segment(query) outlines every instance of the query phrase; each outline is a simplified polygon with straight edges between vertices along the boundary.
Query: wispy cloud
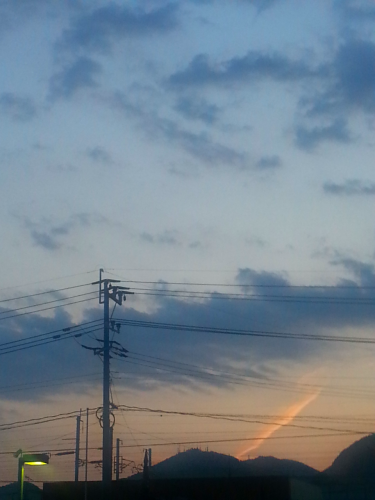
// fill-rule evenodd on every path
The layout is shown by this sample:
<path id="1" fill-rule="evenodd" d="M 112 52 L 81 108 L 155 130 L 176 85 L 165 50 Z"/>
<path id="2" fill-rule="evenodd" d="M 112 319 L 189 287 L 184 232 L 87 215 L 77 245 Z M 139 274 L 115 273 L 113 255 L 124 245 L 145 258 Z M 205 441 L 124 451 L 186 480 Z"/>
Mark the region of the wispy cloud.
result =
<path id="1" fill-rule="evenodd" d="M 323 188 L 324 192 L 331 195 L 342 196 L 375 196 L 375 183 L 367 181 L 367 182 L 356 179 L 349 179 L 342 183 L 327 182 L 323 184 Z"/>
<path id="2" fill-rule="evenodd" d="M 5 115 L 16 121 L 26 121 L 30 120 L 36 116 L 37 112 L 36 106 L 34 102 L 30 97 L 20 96 L 12 92 L 3 92 L 0 96 L 0 113 Z"/>
<path id="3" fill-rule="evenodd" d="M 313 150 L 323 142 L 332 141 L 345 144 L 354 141 L 348 129 L 346 120 L 342 119 L 335 119 L 333 122 L 327 125 L 317 126 L 309 128 L 304 126 L 297 126 L 295 132 L 295 144 L 301 149 L 309 151 Z"/>
<path id="4" fill-rule="evenodd" d="M 320 69 L 315 69 L 311 67 L 303 61 L 290 59 L 282 54 L 276 52 L 272 53 L 267 53 L 256 51 L 249 51 L 245 56 L 232 58 L 218 63 L 213 61 L 205 54 L 200 54 L 194 57 L 186 68 L 173 74 L 169 77 L 168 82 L 172 88 L 177 88 L 187 86 L 220 85 L 227 85 L 258 81 L 263 80 L 273 80 L 283 82 L 297 81 L 320 75 Z"/>
<path id="5" fill-rule="evenodd" d="M 93 60 L 87 57 L 79 57 L 72 63 L 64 67 L 51 77 L 49 86 L 50 96 L 51 99 L 65 98 L 69 98 L 75 94 L 79 90 L 83 88 L 93 88 L 98 85 L 96 78 L 102 71 L 101 66 Z"/>
<path id="6" fill-rule="evenodd" d="M 106 53 L 110 51 L 115 43 L 122 39 L 143 36 L 149 36 L 156 33 L 164 34 L 175 28 L 177 25 L 176 13 L 177 7 L 171 4 L 147 12 L 140 8 L 134 9 L 124 5 L 119 5 L 115 3 L 109 3 L 108 5 L 83 13 L 78 17 L 72 21 L 71 26 L 63 32 L 63 34 L 56 47 L 57 50 L 69 51 L 74 53 L 82 51 L 89 52 L 97 52 Z"/>
<path id="7" fill-rule="evenodd" d="M 106 222 L 105 217 L 95 214 L 81 212 L 72 215 L 63 222 L 57 223 L 50 219 L 44 218 L 38 221 L 33 220 L 28 217 L 16 217 L 22 220 L 23 225 L 29 233 L 32 241 L 34 245 L 49 251 L 56 251 L 60 249 L 64 246 L 64 240 L 71 234 L 74 229 L 81 228 L 85 228 Z"/>

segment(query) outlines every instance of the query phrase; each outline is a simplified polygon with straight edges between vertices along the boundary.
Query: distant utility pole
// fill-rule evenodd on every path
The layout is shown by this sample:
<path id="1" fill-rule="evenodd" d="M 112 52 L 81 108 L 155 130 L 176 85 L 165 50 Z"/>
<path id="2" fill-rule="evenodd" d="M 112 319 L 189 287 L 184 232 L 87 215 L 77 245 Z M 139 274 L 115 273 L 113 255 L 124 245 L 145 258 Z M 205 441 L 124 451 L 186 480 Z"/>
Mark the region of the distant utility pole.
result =
<path id="1" fill-rule="evenodd" d="M 76 417 L 76 439 L 75 460 L 75 482 L 77 483 L 79 479 L 79 473 L 80 459 L 79 455 L 80 449 L 80 435 L 81 415 L 81 411 L 79 416 Z"/>
<path id="2" fill-rule="evenodd" d="M 102 478 L 103 486 L 109 489 L 112 479 L 112 434 L 110 416 L 111 416 L 110 401 L 110 354 L 111 344 L 109 336 L 110 330 L 110 326 L 109 307 L 110 299 L 120 306 L 126 299 L 126 294 L 129 294 L 129 288 L 118 286 L 113 286 L 112 283 L 117 283 L 121 280 L 107 279 L 103 279 L 102 275 L 104 271 L 100 268 L 99 275 L 99 281 L 92 284 L 99 284 L 99 304 L 104 304 L 104 320 L 103 347 L 99 350 L 103 357 L 103 402 L 102 419 L 101 419 L 103 431 Z"/>
<path id="3" fill-rule="evenodd" d="M 116 440 L 116 459 L 115 463 L 116 467 L 115 466 L 116 477 L 116 481 L 120 480 L 119 479 L 120 473 L 120 443 L 121 441 L 118 437 Z"/>

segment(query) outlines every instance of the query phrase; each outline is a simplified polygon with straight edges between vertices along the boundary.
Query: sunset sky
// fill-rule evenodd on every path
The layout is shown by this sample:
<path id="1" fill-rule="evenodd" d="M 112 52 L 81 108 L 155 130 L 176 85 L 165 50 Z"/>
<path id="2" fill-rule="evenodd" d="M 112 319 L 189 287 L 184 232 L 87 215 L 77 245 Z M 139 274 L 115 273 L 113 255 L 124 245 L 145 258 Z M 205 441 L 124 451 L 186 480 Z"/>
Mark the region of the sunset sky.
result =
<path id="1" fill-rule="evenodd" d="M 18 449 L 51 451 L 51 465 L 26 472 L 34 480 L 74 479 L 73 456 L 55 456 L 58 450 L 74 448 L 75 416 L 25 427 L 14 422 L 100 407 L 102 361 L 85 347 L 100 346 L 102 310 L 97 298 L 99 267 L 107 278 L 119 279 L 135 293 L 112 313 L 122 329 L 112 337 L 128 352 L 128 358 L 112 358 L 112 397 L 117 409 L 114 436 L 122 440 L 122 455 L 130 464 L 123 475 L 142 462 L 143 449 L 152 447 L 154 462 L 193 446 L 243 458 L 268 455 L 299 460 L 322 471 L 343 448 L 373 429 L 375 406 L 375 262 L 375 179 L 374 164 L 375 94 L 375 3 L 371 0 L 80 0 L 0 0 L 0 128 L 1 261 L 0 306 L 0 428 L 2 440 L 0 482 L 16 480 L 17 463 L 10 453 Z M 89 416 L 90 460 L 100 460 L 101 431 L 93 410 Z M 151 327 L 133 321 L 204 327 L 195 331 Z M 62 329 L 81 323 L 79 338 Z M 89 464 L 89 479 L 100 479 L 100 470 Z"/>

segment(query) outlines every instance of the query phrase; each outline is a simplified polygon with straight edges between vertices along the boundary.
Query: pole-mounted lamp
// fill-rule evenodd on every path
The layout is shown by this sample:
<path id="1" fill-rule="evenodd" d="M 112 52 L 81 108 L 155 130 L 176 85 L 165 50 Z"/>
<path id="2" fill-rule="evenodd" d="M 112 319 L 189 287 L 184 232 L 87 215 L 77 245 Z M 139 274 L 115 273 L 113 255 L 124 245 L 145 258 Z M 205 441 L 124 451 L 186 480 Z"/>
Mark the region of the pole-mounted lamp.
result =
<path id="1" fill-rule="evenodd" d="M 45 465 L 49 464 L 49 455 L 45 453 L 27 454 L 23 454 L 22 450 L 18 450 L 14 456 L 18 459 L 18 474 L 19 496 L 19 500 L 23 500 L 24 494 L 24 465 L 38 466 Z"/>

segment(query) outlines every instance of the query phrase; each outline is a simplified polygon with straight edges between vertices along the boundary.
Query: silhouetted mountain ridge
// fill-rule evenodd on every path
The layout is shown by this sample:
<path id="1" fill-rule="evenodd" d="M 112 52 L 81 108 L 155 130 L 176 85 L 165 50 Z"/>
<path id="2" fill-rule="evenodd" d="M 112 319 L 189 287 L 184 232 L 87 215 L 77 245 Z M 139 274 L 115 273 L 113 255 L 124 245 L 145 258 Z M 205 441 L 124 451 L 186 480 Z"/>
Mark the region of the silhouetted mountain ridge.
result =
<path id="1" fill-rule="evenodd" d="M 324 473 L 330 475 L 350 477 L 359 480 L 375 483 L 375 477 L 374 473 L 375 469 L 375 433 L 360 439 L 342 451 L 333 462 L 331 466 L 324 471 Z"/>
<path id="2" fill-rule="evenodd" d="M 197 449 L 190 449 L 169 458 L 153 466 L 150 471 L 150 478 L 160 479 L 171 478 L 196 478 L 235 477 L 262 476 L 267 475 L 274 476 L 285 475 L 295 477 L 310 477 L 318 473 L 316 470 L 300 462 L 289 460 L 279 459 L 272 457 L 262 457 L 241 461 L 234 457 L 214 452 L 204 451 Z M 137 479 L 141 479 L 141 474 L 137 474 L 132 478 Z"/>

